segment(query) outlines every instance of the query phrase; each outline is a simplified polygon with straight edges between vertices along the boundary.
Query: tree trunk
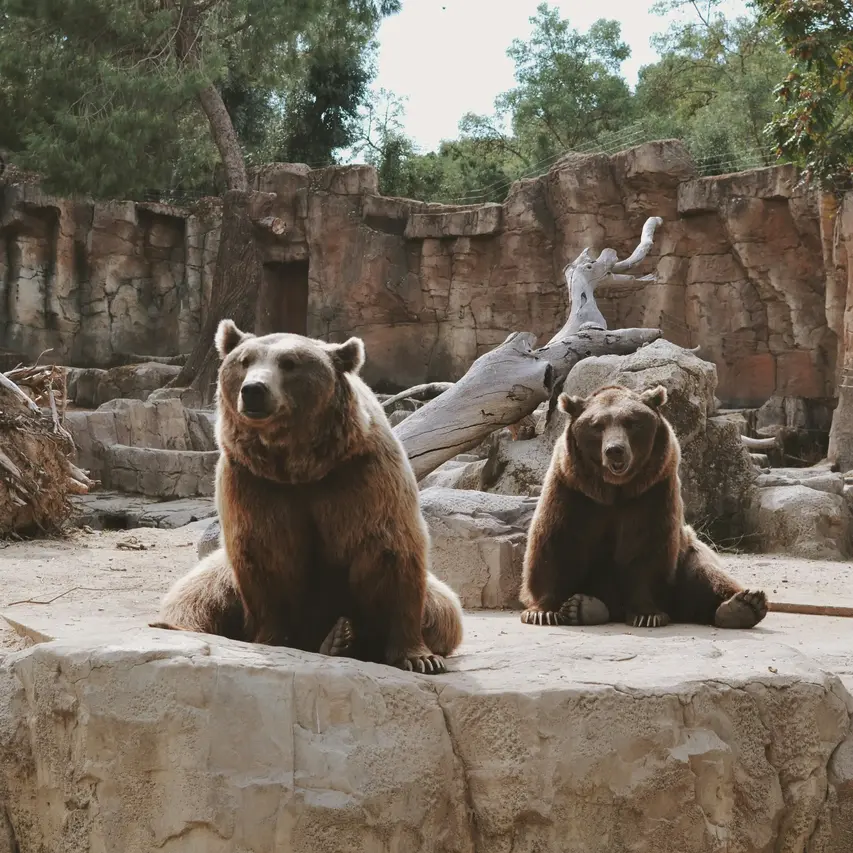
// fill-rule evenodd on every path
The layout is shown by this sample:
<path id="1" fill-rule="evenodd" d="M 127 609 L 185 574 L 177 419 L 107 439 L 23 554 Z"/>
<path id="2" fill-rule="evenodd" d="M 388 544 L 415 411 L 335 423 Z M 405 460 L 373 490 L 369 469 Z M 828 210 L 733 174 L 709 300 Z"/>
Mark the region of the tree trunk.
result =
<path id="1" fill-rule="evenodd" d="M 214 398 L 219 360 L 213 344 L 215 333 L 220 320 L 230 318 L 242 329 L 251 331 L 254 327 L 257 297 L 262 280 L 262 260 L 252 215 L 259 194 L 236 191 L 228 191 L 224 198 L 220 240 L 209 305 L 205 311 L 201 332 L 194 348 L 178 375 L 169 383 L 169 387 L 185 387 L 189 385 L 201 393 L 203 404 L 209 404 Z"/>
<path id="2" fill-rule="evenodd" d="M 211 84 L 199 92 L 199 100 L 209 122 L 211 133 L 220 155 L 225 171 L 228 190 L 248 191 L 248 181 L 244 158 L 234 126 L 221 95 L 215 85 Z"/>
<path id="3" fill-rule="evenodd" d="M 828 459 L 844 472 L 853 469 L 853 192 L 849 192 L 844 198 L 839 215 L 840 219 L 839 238 L 836 249 L 838 262 L 837 267 L 842 268 L 841 259 L 845 260 L 847 277 L 845 299 L 846 306 L 843 316 L 841 355 L 839 369 L 838 402 L 833 414 L 829 440 Z"/>

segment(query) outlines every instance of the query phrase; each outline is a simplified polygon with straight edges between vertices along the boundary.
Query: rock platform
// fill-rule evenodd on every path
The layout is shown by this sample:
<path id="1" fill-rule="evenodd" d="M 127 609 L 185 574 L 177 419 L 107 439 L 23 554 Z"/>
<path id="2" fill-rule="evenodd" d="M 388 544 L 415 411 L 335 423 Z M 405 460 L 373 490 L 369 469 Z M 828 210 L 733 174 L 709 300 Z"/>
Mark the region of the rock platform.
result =
<path id="1" fill-rule="evenodd" d="M 163 590 L 192 563 L 204 521 L 177 529 L 74 534 L 70 541 L 10 545 L 0 555 L 5 569 L 1 615 L 16 629 L 0 647 L 0 845 L 1 852 L 206 853 L 453 851 L 606 853 L 843 852 L 853 849 L 853 620 L 772 614 L 756 629 L 739 633 L 683 625 L 652 631 L 616 625 L 590 629 L 524 627 L 515 612 L 473 611 L 466 614 L 466 640 L 444 677 L 418 676 L 387 667 L 146 628 Z M 777 599 L 853 603 L 852 567 L 835 562 L 727 557 L 728 568 L 745 582 L 764 585 Z"/>

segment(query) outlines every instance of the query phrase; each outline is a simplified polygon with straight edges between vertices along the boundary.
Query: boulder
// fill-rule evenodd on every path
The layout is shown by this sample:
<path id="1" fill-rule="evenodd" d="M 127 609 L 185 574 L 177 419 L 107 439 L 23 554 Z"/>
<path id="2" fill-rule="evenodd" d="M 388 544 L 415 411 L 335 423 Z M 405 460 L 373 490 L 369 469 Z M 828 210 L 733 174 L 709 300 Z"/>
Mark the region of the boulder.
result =
<path id="1" fill-rule="evenodd" d="M 437 488 L 430 488 L 421 492 L 420 502 L 431 536 L 431 567 L 433 572 L 457 591 L 465 609 L 519 607 L 518 597 L 527 532 L 537 502 L 535 498 L 495 495 L 477 491 Z"/>
<path id="2" fill-rule="evenodd" d="M 219 456 L 218 451 L 205 452 L 185 450 L 170 450 L 120 445 L 113 445 L 107 449 L 103 475 L 105 487 L 125 492 L 166 499 L 172 499 L 214 495 L 214 475 Z"/>
<path id="3" fill-rule="evenodd" d="M 145 363 L 122 366 L 106 370 L 95 368 L 67 368 L 67 387 L 69 399 L 82 408 L 96 408 L 106 402 L 116 399 L 127 399 L 146 400 L 153 391 L 162 388 L 181 371 L 181 366 L 146 361 Z"/>
<path id="4" fill-rule="evenodd" d="M 481 472 L 486 464 L 486 460 L 477 458 L 471 454 L 462 454 L 446 462 L 418 482 L 421 490 L 434 487 L 441 488 L 468 490 L 479 490 L 481 483 Z"/>
<path id="5" fill-rule="evenodd" d="M 791 556 L 812 559 L 845 559 L 851 555 L 851 514 L 846 499 L 841 495 L 811 488 L 802 484 L 774 486 L 759 489 L 751 513 L 756 543 L 762 551 L 783 553 Z"/>
<path id="6" fill-rule="evenodd" d="M 25 853 L 149 853 L 153 851 L 227 853 L 391 851 L 431 853 L 616 853 L 721 853 L 725 851 L 789 851 L 849 853 L 850 697 L 836 677 L 788 645 L 738 636 L 633 635 L 523 627 L 517 618 L 492 614 L 468 619 L 468 646 L 445 677 L 420 676 L 385 667 L 184 633 L 143 630 L 56 640 L 0 657 L 0 848 Z"/>
<path id="7" fill-rule="evenodd" d="M 664 340 L 659 340 L 627 356 L 611 355 L 584 359 L 575 366 L 567 378 L 563 390 L 572 395 L 587 396 L 603 385 L 617 384 L 639 391 L 661 384 L 668 389 L 668 400 L 662 411 L 673 426 L 682 448 L 681 477 L 686 516 L 689 522 L 705 530 L 717 541 L 736 539 L 748 531 L 748 509 L 753 499 L 756 472 L 748 451 L 742 446 L 739 421 L 726 416 L 715 416 L 716 368 L 689 351 Z M 505 439 L 495 444 L 483 473 L 483 485 L 491 492 L 528 495 L 536 492 L 547 470 L 554 444 L 565 428 L 566 416 L 556 409 L 541 435 L 529 441 L 512 442 Z"/>

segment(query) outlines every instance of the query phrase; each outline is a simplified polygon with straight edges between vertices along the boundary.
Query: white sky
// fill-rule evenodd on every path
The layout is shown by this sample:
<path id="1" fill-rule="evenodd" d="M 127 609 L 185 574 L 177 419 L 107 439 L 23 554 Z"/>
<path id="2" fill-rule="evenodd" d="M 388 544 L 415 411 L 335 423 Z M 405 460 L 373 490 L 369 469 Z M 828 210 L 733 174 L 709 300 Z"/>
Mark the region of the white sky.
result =
<path id="1" fill-rule="evenodd" d="M 405 130 L 423 152 L 435 149 L 441 140 L 457 137 L 459 120 L 466 112 L 491 113 L 495 96 L 514 86 L 513 63 L 505 54 L 513 38 L 527 38 L 530 33 L 529 18 L 535 14 L 539 0 L 403 0 L 401 12 L 383 22 L 379 34 L 378 76 L 374 84 L 407 98 Z M 549 0 L 574 27 L 584 32 L 598 18 L 618 19 L 622 25 L 622 36 L 631 48 L 631 57 L 623 64 L 623 73 L 633 87 L 640 67 L 658 58 L 648 42 L 653 34 L 666 30 L 668 19 L 650 12 L 654 0 Z M 721 7 L 728 14 L 740 14 L 746 9 L 743 0 L 725 0 Z"/>

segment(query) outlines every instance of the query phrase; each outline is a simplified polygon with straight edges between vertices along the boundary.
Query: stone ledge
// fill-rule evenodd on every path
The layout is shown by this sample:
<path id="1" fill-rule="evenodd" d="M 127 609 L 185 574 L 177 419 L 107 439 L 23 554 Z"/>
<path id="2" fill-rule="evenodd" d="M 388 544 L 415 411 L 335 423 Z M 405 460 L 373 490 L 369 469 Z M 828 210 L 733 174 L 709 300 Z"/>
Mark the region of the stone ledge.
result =
<path id="1" fill-rule="evenodd" d="M 151 497 L 182 498 L 197 496 L 211 497 L 214 493 L 214 474 L 219 455 L 218 451 L 173 450 L 115 445 L 107 448 L 104 485 L 117 490 Z"/>
<path id="2" fill-rule="evenodd" d="M 62 640 L 10 654 L 0 666 L 0 725 L 5 803 L 19 849 L 148 853 L 152 850 L 263 853 L 275 849 L 322 853 L 353 850 L 502 851 L 677 853 L 766 849 L 845 853 L 853 783 L 849 711 L 853 702 L 839 681 L 792 648 L 750 634 L 695 631 L 696 637 L 602 630 L 529 628 L 507 614 L 469 618 L 467 643 L 447 676 L 430 678 L 383 667 L 194 635 L 147 631 Z"/>
<path id="3" fill-rule="evenodd" d="M 416 239 L 482 236 L 497 233 L 502 227 L 502 205 L 491 203 L 474 207 L 470 209 L 447 212 L 412 213 L 409 217 L 404 234 L 407 239 Z"/>

